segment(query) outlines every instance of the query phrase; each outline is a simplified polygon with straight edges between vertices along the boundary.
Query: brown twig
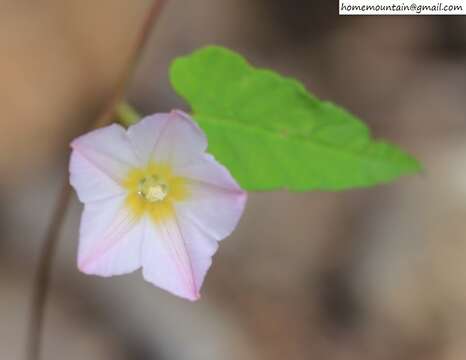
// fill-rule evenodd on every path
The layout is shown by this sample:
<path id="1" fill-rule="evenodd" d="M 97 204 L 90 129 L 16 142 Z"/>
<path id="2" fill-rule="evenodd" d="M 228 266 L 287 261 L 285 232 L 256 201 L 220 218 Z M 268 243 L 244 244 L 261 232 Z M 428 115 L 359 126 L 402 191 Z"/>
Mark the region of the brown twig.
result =
<path id="1" fill-rule="evenodd" d="M 33 285 L 32 303 L 29 324 L 27 341 L 26 356 L 26 360 L 40 360 L 43 331 L 43 325 L 45 309 L 51 276 L 52 265 L 59 238 L 59 234 L 63 224 L 71 195 L 71 188 L 68 182 L 67 174 L 65 174 L 63 187 L 52 216 L 51 221 L 45 234 L 45 238 L 42 246 L 37 269 Z M 120 102 L 124 95 L 126 86 L 131 77 L 148 39 L 151 32 L 161 12 L 166 0 L 155 0 L 149 10 L 139 34 L 136 40 L 126 68 L 119 80 L 112 95 L 103 108 L 103 110 L 93 123 L 91 129 L 106 125 L 111 122 L 116 105 Z"/>

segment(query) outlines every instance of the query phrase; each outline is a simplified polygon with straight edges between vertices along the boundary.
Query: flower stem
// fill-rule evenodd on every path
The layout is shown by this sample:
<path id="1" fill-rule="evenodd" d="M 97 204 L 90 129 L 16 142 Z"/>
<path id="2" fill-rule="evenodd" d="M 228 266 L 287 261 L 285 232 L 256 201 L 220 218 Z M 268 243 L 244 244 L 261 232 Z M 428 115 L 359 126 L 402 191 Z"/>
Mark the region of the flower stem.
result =
<path id="1" fill-rule="evenodd" d="M 45 309 L 51 276 L 52 265 L 56 249 L 58 244 L 59 234 L 64 222 L 65 217 L 71 195 L 71 188 L 68 182 L 67 169 L 66 171 L 64 183 L 49 225 L 45 234 L 45 239 L 43 243 L 35 276 L 33 287 L 32 301 L 27 338 L 26 360 L 40 360 L 43 332 L 43 326 L 45 313 Z M 164 5 L 167 0 L 155 0 L 151 6 L 138 36 L 137 37 L 126 68 L 122 74 L 109 101 L 105 105 L 102 111 L 90 128 L 95 128 L 106 125 L 110 123 L 115 113 L 121 106 L 116 109 L 124 94 L 128 82 L 133 72 L 145 46 L 152 29 L 155 25 Z M 129 122 L 131 112 L 127 108 L 125 113 Z"/>
<path id="2" fill-rule="evenodd" d="M 140 115 L 139 114 L 131 105 L 126 102 L 120 102 L 115 109 L 115 115 L 118 121 L 119 122 L 123 125 L 127 127 L 134 124 L 140 119 Z"/>

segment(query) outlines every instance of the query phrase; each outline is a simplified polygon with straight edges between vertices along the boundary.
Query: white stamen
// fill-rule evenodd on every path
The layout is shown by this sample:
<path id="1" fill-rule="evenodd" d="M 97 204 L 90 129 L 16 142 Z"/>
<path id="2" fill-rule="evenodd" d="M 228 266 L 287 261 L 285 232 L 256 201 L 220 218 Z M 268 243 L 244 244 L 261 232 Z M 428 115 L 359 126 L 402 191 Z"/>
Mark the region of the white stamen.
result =
<path id="1" fill-rule="evenodd" d="M 168 188 L 167 184 L 162 181 L 156 176 L 144 177 L 141 181 L 140 180 L 138 194 L 148 201 L 151 202 L 158 202 L 164 200 L 168 193 Z"/>

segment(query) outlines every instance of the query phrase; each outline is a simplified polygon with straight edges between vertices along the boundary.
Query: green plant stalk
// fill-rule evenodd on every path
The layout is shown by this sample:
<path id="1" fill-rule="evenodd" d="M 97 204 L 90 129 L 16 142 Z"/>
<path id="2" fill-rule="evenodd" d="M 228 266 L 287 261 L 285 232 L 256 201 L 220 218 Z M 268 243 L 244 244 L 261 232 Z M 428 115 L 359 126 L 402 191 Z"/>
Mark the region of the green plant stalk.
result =
<path id="1" fill-rule="evenodd" d="M 139 113 L 128 103 L 124 101 L 122 101 L 116 106 L 115 111 L 115 116 L 117 121 L 126 127 L 127 127 L 134 124 L 139 121 L 141 117 Z"/>

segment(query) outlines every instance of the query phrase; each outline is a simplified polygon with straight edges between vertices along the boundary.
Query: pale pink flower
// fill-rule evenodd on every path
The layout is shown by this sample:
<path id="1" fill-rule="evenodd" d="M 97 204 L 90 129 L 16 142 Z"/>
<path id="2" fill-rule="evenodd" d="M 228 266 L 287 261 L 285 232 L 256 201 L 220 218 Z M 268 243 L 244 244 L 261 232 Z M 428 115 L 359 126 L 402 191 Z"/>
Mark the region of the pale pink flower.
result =
<path id="1" fill-rule="evenodd" d="M 78 267 L 84 273 L 105 276 L 117 275 L 132 272 L 141 267 L 144 278 L 155 285 L 179 296 L 192 300 L 199 299 L 199 292 L 213 255 L 218 247 L 217 242 L 230 235 L 236 226 L 243 211 L 247 196 L 234 180 L 226 168 L 221 165 L 210 155 L 206 153 L 207 141 L 204 134 L 188 115 L 179 110 L 170 113 L 156 114 L 145 118 L 127 130 L 116 124 L 90 132 L 74 140 L 71 145 L 73 150 L 70 163 L 71 183 L 76 190 L 79 198 L 85 205 L 81 220 L 78 259 Z"/>

